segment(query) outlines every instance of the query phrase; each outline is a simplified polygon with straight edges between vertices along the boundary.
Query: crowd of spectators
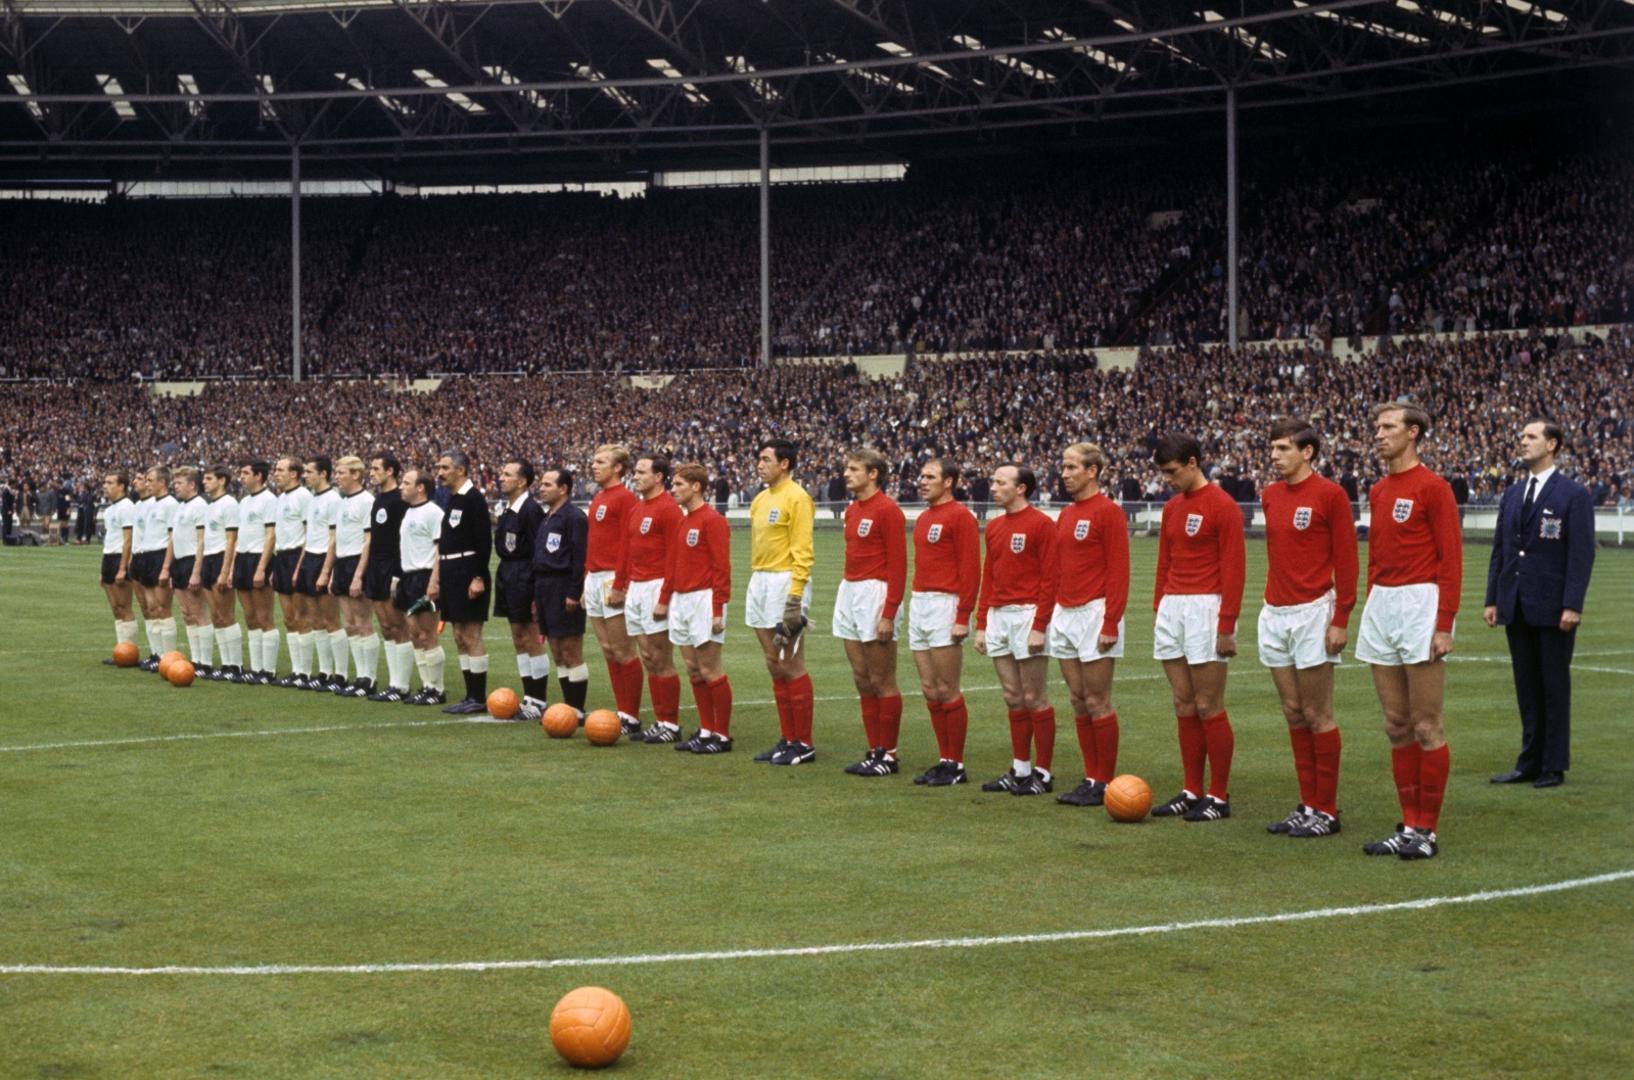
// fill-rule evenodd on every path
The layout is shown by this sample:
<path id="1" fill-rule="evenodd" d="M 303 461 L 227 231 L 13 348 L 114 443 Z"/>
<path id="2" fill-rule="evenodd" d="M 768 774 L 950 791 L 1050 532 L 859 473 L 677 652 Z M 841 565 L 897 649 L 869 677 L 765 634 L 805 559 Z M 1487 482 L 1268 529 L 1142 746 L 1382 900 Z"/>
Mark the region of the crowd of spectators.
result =
<path id="1" fill-rule="evenodd" d="M 930 456 L 951 455 L 972 475 L 971 496 L 983 499 L 986 473 L 1007 460 L 1036 466 L 1045 497 L 1061 497 L 1055 465 L 1062 445 L 1087 438 L 1104 446 L 1114 460 L 1107 482 L 1125 502 L 1158 501 L 1166 494 L 1149 454 L 1157 432 L 1189 430 L 1203 439 L 1211 475 L 1245 502 L 1270 480 L 1263 432 L 1270 417 L 1308 415 L 1327 439 L 1321 467 L 1357 496 L 1379 475 L 1368 403 L 1386 400 L 1419 400 L 1436 417 L 1425 457 L 1470 505 L 1493 501 L 1515 473 L 1515 438 L 1527 415 L 1548 414 L 1569 431 L 1569 469 L 1589 484 L 1599 505 L 1634 504 L 1634 428 L 1628 391 L 1634 386 L 1634 331 L 1578 342 L 1564 336 L 1494 334 L 1409 342 L 1394 349 L 1343 362 L 1301 344 L 1154 350 L 1134 370 L 1099 370 L 1092 352 L 1074 350 L 913 363 L 898 378 L 872 379 L 845 363 L 788 364 L 762 370 L 681 373 L 655 389 L 600 375 L 450 378 L 425 394 L 383 381 L 214 383 L 192 396 L 165 397 L 130 384 L 12 385 L 0 390 L 0 479 L 12 491 L 95 485 L 103 470 L 147 465 L 392 450 L 405 462 L 429 462 L 449 446 L 472 453 L 480 483 L 491 486 L 509 456 L 586 471 L 595 446 L 612 440 L 706 464 L 723 481 L 719 496 L 743 502 L 757 489 L 752 462 L 759 439 L 785 435 L 802 447 L 796 475 L 820 501 L 845 499 L 838 479 L 848 448 L 871 445 L 893 462 L 892 493 L 911 502 L 918 468 Z"/>

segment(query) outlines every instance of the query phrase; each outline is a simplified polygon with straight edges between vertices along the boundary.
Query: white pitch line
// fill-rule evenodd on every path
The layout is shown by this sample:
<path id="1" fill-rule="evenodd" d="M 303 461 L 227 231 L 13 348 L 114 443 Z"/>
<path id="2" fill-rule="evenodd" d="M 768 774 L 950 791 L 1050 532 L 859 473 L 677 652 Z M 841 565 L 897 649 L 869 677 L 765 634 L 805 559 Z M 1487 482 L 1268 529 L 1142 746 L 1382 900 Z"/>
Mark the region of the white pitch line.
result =
<path id="1" fill-rule="evenodd" d="M 643 966 L 687 962 L 769 959 L 925 950 L 963 949 L 1113 939 L 1213 929 L 1228 929 L 1414 911 L 1548 894 L 1634 879 L 1633 869 L 1537 885 L 1386 903 L 1098 929 L 1011 935 L 851 943 L 795 947 L 722 950 L 503 961 L 423 962 L 330 965 L 298 964 L 205 966 L 197 965 L 133 966 L 20 964 L 0 965 L 0 975 L 119 975 L 128 976 L 215 975 L 239 976 L 380 974 L 544 970 L 567 968 Z"/>
<path id="2" fill-rule="evenodd" d="M 1634 675 L 1634 669 L 1580 664 L 1574 660 L 1571 666 L 1572 670 L 1600 673 L 1628 675 Z M 1509 656 L 1461 656 L 1455 654 L 1447 658 L 1451 661 L 1458 662 L 1475 662 L 1508 664 L 1513 662 Z"/>

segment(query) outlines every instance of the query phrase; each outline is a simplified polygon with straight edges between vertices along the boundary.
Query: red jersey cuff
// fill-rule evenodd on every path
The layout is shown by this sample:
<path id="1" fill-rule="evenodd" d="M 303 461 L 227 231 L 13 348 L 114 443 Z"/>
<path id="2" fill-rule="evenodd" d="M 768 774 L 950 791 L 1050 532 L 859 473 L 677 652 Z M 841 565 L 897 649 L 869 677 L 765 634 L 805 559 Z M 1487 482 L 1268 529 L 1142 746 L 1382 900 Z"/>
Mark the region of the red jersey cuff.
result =
<path id="1" fill-rule="evenodd" d="M 887 602 L 882 605 L 881 619 L 895 619 L 900 606 L 900 601 L 895 603 Z"/>
<path id="2" fill-rule="evenodd" d="M 1330 624 L 1333 628 L 1348 629 L 1351 613 L 1350 609 L 1340 610 L 1336 608 L 1335 612 Z"/>
<path id="3" fill-rule="evenodd" d="M 1452 611 L 1438 610 L 1436 624 L 1436 632 L 1441 633 L 1450 633 L 1453 631 L 1456 612 Z"/>
<path id="4" fill-rule="evenodd" d="M 1218 618 L 1217 625 L 1217 633 L 1224 635 L 1234 635 L 1237 621 L 1236 615 L 1227 616 L 1223 614 Z"/>

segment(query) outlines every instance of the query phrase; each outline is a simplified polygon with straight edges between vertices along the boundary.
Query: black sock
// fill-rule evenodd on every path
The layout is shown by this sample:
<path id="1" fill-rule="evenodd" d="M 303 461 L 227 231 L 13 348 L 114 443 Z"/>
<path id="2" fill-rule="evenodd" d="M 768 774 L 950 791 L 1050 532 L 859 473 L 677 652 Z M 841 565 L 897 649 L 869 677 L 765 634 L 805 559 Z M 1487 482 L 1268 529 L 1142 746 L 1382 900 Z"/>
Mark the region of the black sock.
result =
<path id="1" fill-rule="evenodd" d="M 563 700 L 582 714 L 587 696 L 588 680 L 572 681 L 559 677 L 559 681 L 563 692 Z"/>
<path id="2" fill-rule="evenodd" d="M 486 702 L 486 689 L 487 673 L 466 670 L 462 673 L 464 677 L 466 688 L 466 695 L 469 700 Z"/>
<path id="3" fill-rule="evenodd" d="M 539 701 L 546 700 L 548 693 L 548 678 L 544 678 L 532 676 L 527 676 L 522 679 L 525 695 Z"/>

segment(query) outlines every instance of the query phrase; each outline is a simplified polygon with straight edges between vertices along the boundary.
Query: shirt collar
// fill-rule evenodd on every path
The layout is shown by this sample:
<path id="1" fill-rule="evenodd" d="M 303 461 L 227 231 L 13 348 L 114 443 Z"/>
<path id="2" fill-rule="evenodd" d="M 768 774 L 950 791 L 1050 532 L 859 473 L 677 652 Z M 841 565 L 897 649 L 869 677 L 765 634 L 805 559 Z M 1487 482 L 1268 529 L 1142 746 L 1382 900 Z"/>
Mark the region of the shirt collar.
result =
<path id="1" fill-rule="evenodd" d="M 472 490 L 473 484 L 471 480 L 467 478 L 457 490 L 455 494 L 463 495 Z"/>
<path id="2" fill-rule="evenodd" d="M 1551 465 L 1540 473 L 1533 474 L 1528 478 L 1537 480 L 1536 491 L 1540 493 L 1550 478 L 1557 470 L 1557 466 Z"/>
<path id="3" fill-rule="evenodd" d="M 529 496 L 525 491 L 511 502 L 508 507 L 509 510 L 519 514 L 522 507 Z"/>

